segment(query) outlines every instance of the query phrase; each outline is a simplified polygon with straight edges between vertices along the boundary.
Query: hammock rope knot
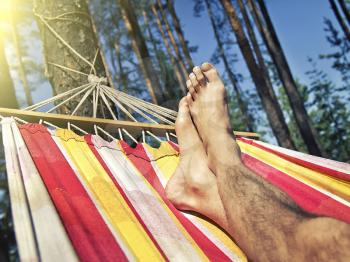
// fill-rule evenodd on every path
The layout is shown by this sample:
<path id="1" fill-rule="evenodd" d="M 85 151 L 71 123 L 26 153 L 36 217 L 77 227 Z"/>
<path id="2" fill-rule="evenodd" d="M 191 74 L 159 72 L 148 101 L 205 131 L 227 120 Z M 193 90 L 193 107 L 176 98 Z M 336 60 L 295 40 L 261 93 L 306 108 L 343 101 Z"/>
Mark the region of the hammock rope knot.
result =
<path id="1" fill-rule="evenodd" d="M 89 73 L 88 78 L 89 83 L 94 84 L 107 84 L 108 82 L 106 77 L 99 77 L 93 74 L 90 74 Z"/>

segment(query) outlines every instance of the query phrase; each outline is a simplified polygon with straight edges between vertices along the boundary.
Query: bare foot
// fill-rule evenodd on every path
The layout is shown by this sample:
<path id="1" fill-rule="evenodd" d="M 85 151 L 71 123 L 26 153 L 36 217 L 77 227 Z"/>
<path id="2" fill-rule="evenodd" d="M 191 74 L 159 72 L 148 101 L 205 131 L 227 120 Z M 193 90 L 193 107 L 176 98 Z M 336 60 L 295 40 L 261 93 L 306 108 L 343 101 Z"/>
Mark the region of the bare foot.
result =
<path id="1" fill-rule="evenodd" d="M 187 101 L 184 97 L 180 102 L 178 115 L 175 126 L 179 144 L 180 152 L 180 162 L 178 167 L 166 186 L 166 194 L 170 201 L 179 209 L 184 210 L 195 211 L 204 215 L 215 221 L 226 229 L 226 218 L 223 206 L 219 195 L 215 176 L 208 167 L 206 152 L 193 123 L 191 118 Z"/>
<path id="2" fill-rule="evenodd" d="M 190 93 L 187 97 L 191 115 L 196 127 L 205 147 L 208 157 L 208 166 L 216 175 L 220 168 L 225 168 L 229 165 L 230 166 L 241 163 L 240 156 L 240 150 L 234 139 L 233 131 L 231 127 L 226 98 L 226 93 L 224 85 L 216 69 L 210 63 L 204 63 L 199 67 L 194 67 L 193 72 L 189 75 L 190 79 L 186 82 Z"/>

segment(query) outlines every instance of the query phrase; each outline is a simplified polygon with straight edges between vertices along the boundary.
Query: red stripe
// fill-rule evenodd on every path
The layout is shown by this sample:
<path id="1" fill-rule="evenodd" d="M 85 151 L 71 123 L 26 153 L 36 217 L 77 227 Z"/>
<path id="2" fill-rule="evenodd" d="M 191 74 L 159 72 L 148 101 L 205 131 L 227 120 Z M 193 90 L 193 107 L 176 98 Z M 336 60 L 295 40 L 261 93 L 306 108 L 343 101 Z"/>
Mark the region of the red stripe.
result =
<path id="1" fill-rule="evenodd" d="M 89 146 L 91 151 L 92 151 L 95 156 L 103 167 L 106 172 L 109 176 L 127 204 L 130 209 L 134 214 L 137 219 L 140 223 L 149 237 L 166 261 L 168 261 L 168 259 L 163 251 L 151 233 L 139 214 L 138 213 L 132 204 L 129 200 L 123 189 L 119 184 L 100 155 L 96 149 L 92 141 L 91 136 L 92 135 L 88 135 L 84 136 L 85 140 Z"/>
<path id="2" fill-rule="evenodd" d="M 349 207 L 330 197 L 293 178 L 282 172 L 246 154 L 242 154 L 242 159 L 245 165 L 255 172 L 257 175 L 261 176 L 268 181 L 286 193 L 302 208 L 309 212 L 317 215 L 328 216 L 350 223 L 350 207 Z M 258 144 L 253 141 L 242 138 L 239 138 L 240 141 L 255 146 L 272 153 L 279 153 Z M 170 143 L 176 150 L 177 146 L 173 146 L 174 143 Z M 311 165 L 305 167 L 311 168 Z M 299 165 L 299 162 L 295 163 Z M 303 161 L 307 163 L 309 162 Z"/>
<path id="3" fill-rule="evenodd" d="M 302 208 L 308 212 L 316 215 L 327 216 L 331 217 L 350 223 L 350 208 L 345 205 L 299 181 L 272 167 L 262 162 L 247 154 L 242 154 L 242 159 L 245 165 L 252 170 L 256 174 L 262 177 L 286 193 Z"/>
<path id="4" fill-rule="evenodd" d="M 350 181 L 350 175 L 340 171 L 333 169 L 329 167 L 323 166 L 301 159 L 291 156 L 288 155 L 278 151 L 264 146 L 260 144 L 256 143 L 252 140 L 248 140 L 243 138 L 238 139 L 242 142 L 249 144 L 274 154 L 284 159 L 299 165 L 310 169 L 315 170 L 329 176 L 332 176 L 346 181 Z"/>
<path id="5" fill-rule="evenodd" d="M 164 202 L 169 208 L 173 213 L 186 230 L 191 236 L 210 261 L 230 261 L 230 258 L 228 257 L 212 242 L 189 220 L 180 212 L 179 212 L 165 196 L 165 191 L 152 166 L 149 158 L 142 145 L 138 144 L 135 148 L 131 148 L 125 141 L 119 141 L 126 154 L 135 166 L 143 175 L 159 194 Z"/>
<path id="6" fill-rule="evenodd" d="M 38 124 L 27 124 L 19 127 L 28 149 L 51 197 L 80 260 L 83 261 L 127 261 L 126 257 L 116 241 L 90 198 L 78 179 L 74 171 L 70 166 L 58 147 L 45 127 Z"/>

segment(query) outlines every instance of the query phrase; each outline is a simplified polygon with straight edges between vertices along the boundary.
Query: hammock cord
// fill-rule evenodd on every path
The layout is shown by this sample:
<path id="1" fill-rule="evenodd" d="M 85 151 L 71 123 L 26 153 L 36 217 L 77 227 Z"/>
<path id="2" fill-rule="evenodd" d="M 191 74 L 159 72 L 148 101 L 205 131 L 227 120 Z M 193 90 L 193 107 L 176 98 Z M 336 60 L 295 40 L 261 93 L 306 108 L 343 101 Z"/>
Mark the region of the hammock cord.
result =
<path id="1" fill-rule="evenodd" d="M 89 61 L 71 46 L 63 37 L 59 35 L 49 23 L 49 21 L 60 19 L 64 19 L 67 15 L 77 14 L 85 16 L 89 18 L 88 14 L 81 12 L 70 12 L 59 15 L 55 17 L 45 17 L 39 14 L 34 10 L 34 15 L 37 16 L 44 26 L 65 46 L 84 62 L 90 66 L 90 70 L 89 74 L 52 62 L 47 63 L 64 70 L 87 76 L 88 81 L 89 83 L 72 89 L 28 107 L 24 109 L 33 111 L 62 99 L 65 99 L 47 111 L 47 113 L 53 112 L 70 101 L 74 98 L 83 95 L 83 96 L 70 115 L 76 114 L 83 103 L 92 95 L 92 105 L 93 111 L 92 116 L 96 118 L 99 105 L 99 103 L 101 108 L 104 104 L 114 120 L 118 120 L 114 112 L 108 99 L 116 106 L 130 119 L 135 122 L 139 121 L 132 115 L 130 111 L 136 113 L 151 123 L 157 124 L 161 121 L 172 126 L 176 120 L 177 112 L 151 103 L 135 97 L 131 96 L 107 86 L 107 78 L 97 76 L 95 65 L 100 50 L 98 47 L 97 49 L 92 62 Z M 120 136 L 123 132 L 119 132 Z"/>

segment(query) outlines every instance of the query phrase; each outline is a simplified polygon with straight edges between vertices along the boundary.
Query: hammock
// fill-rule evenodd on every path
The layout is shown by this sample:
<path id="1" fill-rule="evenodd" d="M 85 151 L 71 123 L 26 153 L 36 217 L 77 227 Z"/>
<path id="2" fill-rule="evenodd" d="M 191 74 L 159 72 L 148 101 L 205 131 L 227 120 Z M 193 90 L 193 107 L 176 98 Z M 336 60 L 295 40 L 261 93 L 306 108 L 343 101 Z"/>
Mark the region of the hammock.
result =
<path id="1" fill-rule="evenodd" d="M 2 122 L 3 136 L 14 226 L 21 260 L 66 261 L 124 261 L 128 260 L 161 261 L 167 260 L 174 261 L 247 261 L 245 255 L 223 231 L 210 222 L 196 215 L 178 211 L 165 197 L 164 187 L 176 168 L 179 160 L 178 147 L 174 142 L 163 141 L 158 149 L 139 142 L 134 149 L 124 141 L 115 139 L 109 142 L 96 135 L 89 134 L 80 136 L 68 129 L 48 128 L 39 124 L 29 124 L 17 125 L 13 118 L 4 118 Z M 350 176 L 350 165 L 320 158 L 285 149 L 258 141 L 244 138 L 239 138 L 238 142 L 242 152 L 242 158 L 245 164 L 256 173 L 285 192 L 301 207 L 312 214 L 333 217 L 350 223 L 350 192 L 349 188 Z"/>
<path id="2" fill-rule="evenodd" d="M 49 25 L 48 18 L 35 14 L 49 31 L 78 58 L 91 67 L 90 74 L 50 62 L 48 64 L 74 73 L 87 75 L 87 83 L 28 107 L 24 110 L 17 110 L 0 108 L 0 114 L 13 221 L 20 259 L 24 261 L 212 261 L 248 261 L 244 254 L 228 235 L 213 223 L 198 215 L 179 211 L 166 198 L 164 189 L 167 182 L 174 172 L 179 162 L 178 146 L 169 139 L 175 137 L 173 125 L 177 115 L 175 111 L 133 97 L 108 86 L 105 78 L 96 76 L 94 65 L 75 50 Z M 256 133 L 235 132 L 242 152 L 242 160 L 247 167 L 286 193 L 301 207 L 312 214 L 331 217 L 350 223 L 350 165 L 320 158 L 281 148 L 248 138 L 259 138 Z M 72 104 L 73 99 L 77 101 L 69 116 L 56 114 L 63 105 Z M 84 104 L 91 102 L 92 113 L 91 117 L 76 116 Z M 146 134 L 160 142 L 160 148 L 154 148 L 146 143 Z M 103 114 L 105 109 L 114 120 L 96 118 L 99 112 Z M 124 141 L 126 137 L 135 143 L 137 147 L 131 147 Z M 134 135 L 141 135 L 143 143 L 139 143 Z M 120 121 L 119 114 L 130 121 Z M 140 123 L 141 118 L 149 123 Z M 46 113 L 36 111 L 45 109 Z M 166 137 L 165 141 L 157 137 Z"/>

